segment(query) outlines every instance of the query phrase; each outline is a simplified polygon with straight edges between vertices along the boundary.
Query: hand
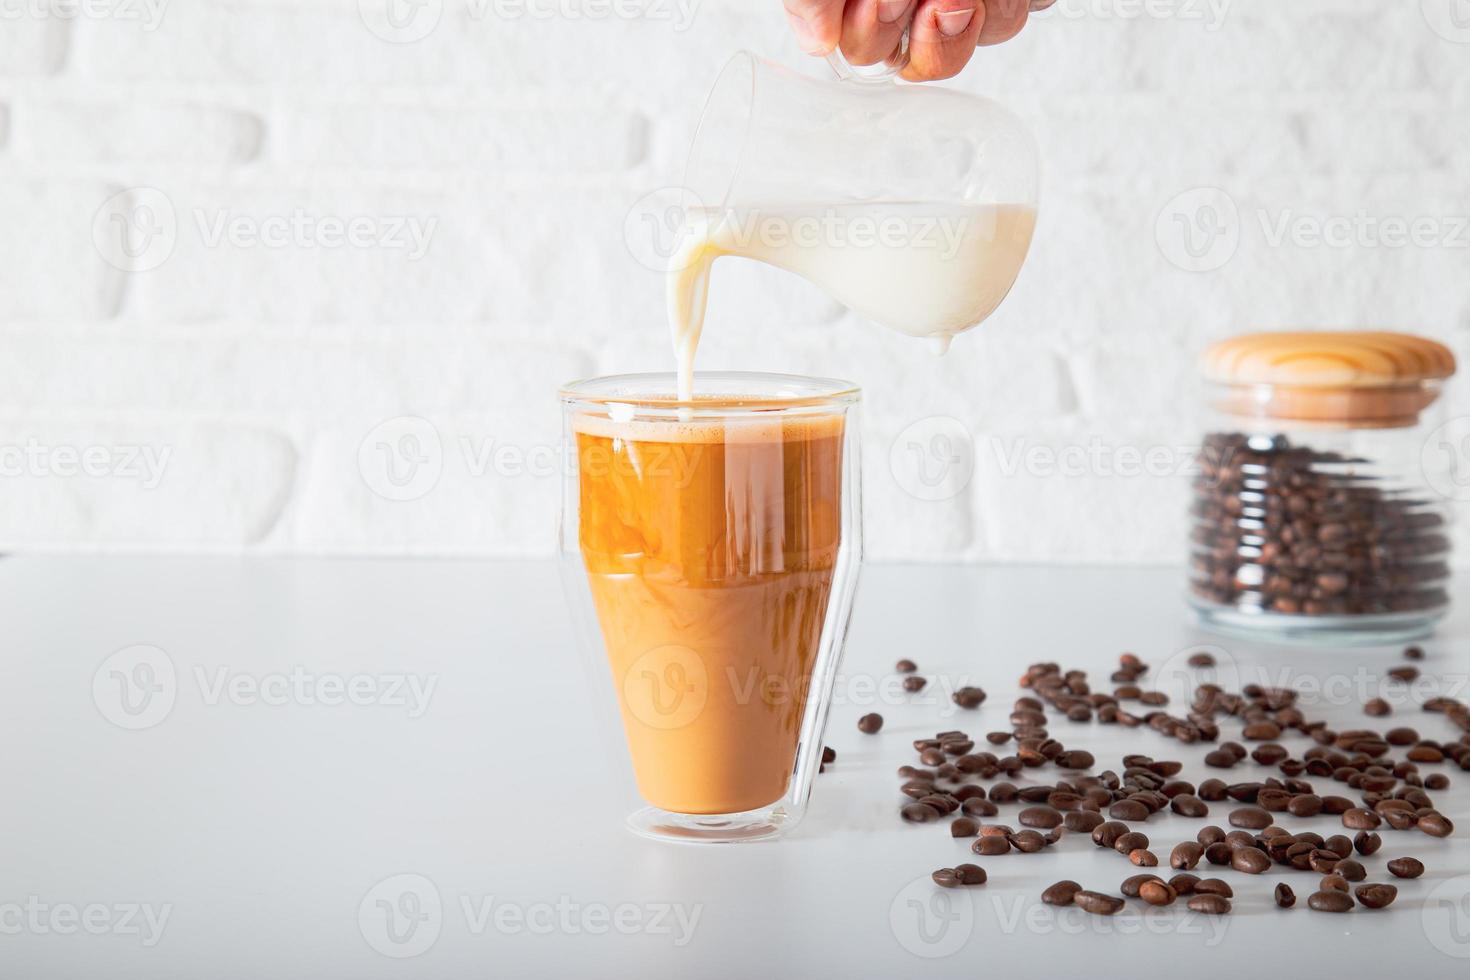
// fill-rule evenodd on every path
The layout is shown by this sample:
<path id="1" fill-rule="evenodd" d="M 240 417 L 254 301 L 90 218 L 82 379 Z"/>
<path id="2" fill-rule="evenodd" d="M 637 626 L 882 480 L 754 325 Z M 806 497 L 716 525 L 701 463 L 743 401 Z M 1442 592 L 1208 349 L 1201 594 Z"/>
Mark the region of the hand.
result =
<path id="1" fill-rule="evenodd" d="M 901 77 L 914 82 L 953 77 L 968 63 L 977 46 L 996 44 L 1013 38 L 1024 27 L 1029 13 L 1049 8 L 1056 0 L 783 0 L 798 41 L 809 54 L 824 56 L 840 45 L 843 55 L 854 65 L 870 65 L 884 60 L 896 51 L 905 28 L 910 27 L 910 60 Z"/>

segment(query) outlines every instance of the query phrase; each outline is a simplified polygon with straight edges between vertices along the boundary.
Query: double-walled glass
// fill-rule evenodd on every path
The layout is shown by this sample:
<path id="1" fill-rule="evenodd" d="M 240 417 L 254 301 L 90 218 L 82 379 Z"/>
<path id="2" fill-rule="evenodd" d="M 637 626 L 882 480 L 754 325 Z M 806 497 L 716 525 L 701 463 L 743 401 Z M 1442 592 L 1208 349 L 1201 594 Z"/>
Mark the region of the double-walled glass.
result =
<path id="1" fill-rule="evenodd" d="M 1450 509 L 1441 487 L 1453 458 L 1435 450 L 1440 382 L 1415 381 L 1392 387 L 1334 392 L 1255 384 L 1208 384 L 1205 389 L 1211 411 L 1193 496 L 1190 596 L 1205 625 L 1228 632 L 1269 633 L 1272 639 L 1338 644 L 1394 642 L 1427 634 L 1449 608 Z"/>
<path id="2" fill-rule="evenodd" d="M 800 821 L 820 762 L 823 731 L 860 563 L 861 537 L 856 388 L 846 382 L 769 374 L 711 373 L 698 375 L 694 399 L 679 402 L 673 373 L 614 376 L 571 384 L 561 391 L 569 471 L 564 485 L 560 549 L 564 582 L 600 697 L 615 709 L 642 808 L 628 818 L 634 831 L 655 838 L 693 842 L 747 841 L 776 836 Z"/>

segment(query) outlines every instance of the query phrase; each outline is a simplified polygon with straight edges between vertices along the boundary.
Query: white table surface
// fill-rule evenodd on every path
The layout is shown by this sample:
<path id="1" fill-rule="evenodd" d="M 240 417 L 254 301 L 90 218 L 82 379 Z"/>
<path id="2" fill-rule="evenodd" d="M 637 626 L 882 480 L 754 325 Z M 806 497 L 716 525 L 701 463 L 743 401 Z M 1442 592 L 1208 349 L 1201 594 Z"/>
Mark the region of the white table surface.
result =
<path id="1" fill-rule="evenodd" d="M 1039 658 L 1087 669 L 1101 688 L 1120 650 L 1134 650 L 1156 666 L 1197 641 L 1220 643 L 1245 675 L 1263 667 L 1296 681 L 1373 684 L 1399 650 L 1309 651 L 1211 640 L 1191 628 L 1174 569 L 871 567 L 865 569 L 828 739 L 841 758 L 818 782 L 808 820 L 786 841 L 735 847 L 677 847 L 636 839 L 620 827 L 604 749 L 611 743 L 589 698 L 553 563 L 52 557 L 0 561 L 0 605 L 6 630 L 0 666 L 4 856 L 0 874 L 0 974 L 9 977 L 726 977 L 1075 976 L 1086 970 L 1161 978 L 1189 962 L 1218 977 L 1232 970 L 1462 978 L 1470 964 L 1470 776 L 1449 768 L 1454 785 L 1437 800 L 1463 827 L 1450 841 L 1384 830 L 1385 849 L 1366 863 L 1379 881 L 1385 856 L 1417 854 L 1431 869 L 1388 910 L 1333 916 L 1304 908 L 1315 875 L 1274 871 L 1256 878 L 1222 871 L 1238 892 L 1234 916 L 1214 921 L 1176 909 L 1097 919 L 1039 904 L 1041 888 L 1064 877 L 1110 892 L 1135 869 L 1078 835 L 1041 854 L 987 858 L 988 886 L 943 894 L 926 882 L 929 871 L 972 858 L 943 826 L 900 823 L 895 767 L 912 760 L 911 739 L 946 728 L 1003 729 L 1021 669 Z M 952 684 L 978 682 L 992 697 L 978 713 L 957 713 L 944 703 L 875 704 L 865 690 L 903 655 Z M 1053 733 L 1113 768 L 1125 750 L 1185 760 L 1198 780 L 1204 746 L 1183 747 L 1150 731 L 1054 722 Z M 372 678 L 383 703 L 323 705 L 291 691 L 276 705 L 239 686 L 299 667 L 313 678 Z M 136 667 L 139 643 L 164 650 L 174 681 L 141 715 L 121 713 L 113 670 Z M 1470 603 L 1463 602 L 1421 665 L 1470 699 Z M 400 903 L 405 892 L 420 896 L 418 931 L 387 937 L 380 898 Z M 1202 823 L 1162 814 L 1145 826 L 1161 856 Z M 1444 718 L 1406 705 L 1392 719 L 1436 738 L 1452 734 Z M 387 685 L 408 674 L 436 683 L 423 711 Z M 1307 706 L 1342 727 L 1369 722 L 1355 706 Z M 1280 879 L 1297 888 L 1299 907 L 1279 914 L 1268 897 Z M 859 735 L 855 718 L 876 708 L 889 720 L 880 736 Z M 1336 832 L 1336 819 L 1287 820 L 1288 828 Z M 1246 764 L 1226 778 L 1262 778 L 1268 770 Z"/>

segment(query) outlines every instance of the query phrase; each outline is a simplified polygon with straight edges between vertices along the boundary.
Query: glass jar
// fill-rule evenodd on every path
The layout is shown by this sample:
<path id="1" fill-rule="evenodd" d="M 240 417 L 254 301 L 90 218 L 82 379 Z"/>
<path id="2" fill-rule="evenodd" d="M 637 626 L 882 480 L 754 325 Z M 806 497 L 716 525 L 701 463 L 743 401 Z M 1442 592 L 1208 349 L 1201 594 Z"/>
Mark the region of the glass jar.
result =
<path id="1" fill-rule="evenodd" d="M 1442 345 L 1406 335 L 1355 333 L 1255 334 L 1216 345 L 1206 356 L 1207 421 L 1191 509 L 1190 600 L 1207 628 L 1283 640 L 1329 643 L 1389 643 L 1426 635 L 1449 608 L 1450 502 L 1435 489 L 1440 456 L 1425 450 L 1439 422 L 1438 401 L 1443 382 L 1454 372 L 1454 359 Z"/>

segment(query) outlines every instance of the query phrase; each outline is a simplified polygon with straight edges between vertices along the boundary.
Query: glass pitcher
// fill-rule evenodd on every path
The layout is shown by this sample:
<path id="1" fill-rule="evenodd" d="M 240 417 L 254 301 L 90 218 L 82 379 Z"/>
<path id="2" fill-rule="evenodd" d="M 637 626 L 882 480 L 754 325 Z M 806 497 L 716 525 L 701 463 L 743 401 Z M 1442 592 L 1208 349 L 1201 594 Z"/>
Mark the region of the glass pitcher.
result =
<path id="1" fill-rule="evenodd" d="M 907 334 L 933 339 L 943 349 L 953 336 L 985 320 L 1008 294 L 1030 247 L 1038 210 L 1038 152 L 1028 129 L 1016 116 L 992 100 L 928 85 L 900 85 L 894 81 L 905 60 L 903 52 L 886 64 L 856 69 L 835 52 L 830 58 L 837 80 L 816 80 L 744 51 L 734 56 L 722 71 L 704 108 L 689 155 L 685 177 L 687 225 L 675 264 L 675 302 L 702 304 L 704 273 L 712 256 L 735 255 L 760 260 L 804 276 L 861 316 Z"/>

